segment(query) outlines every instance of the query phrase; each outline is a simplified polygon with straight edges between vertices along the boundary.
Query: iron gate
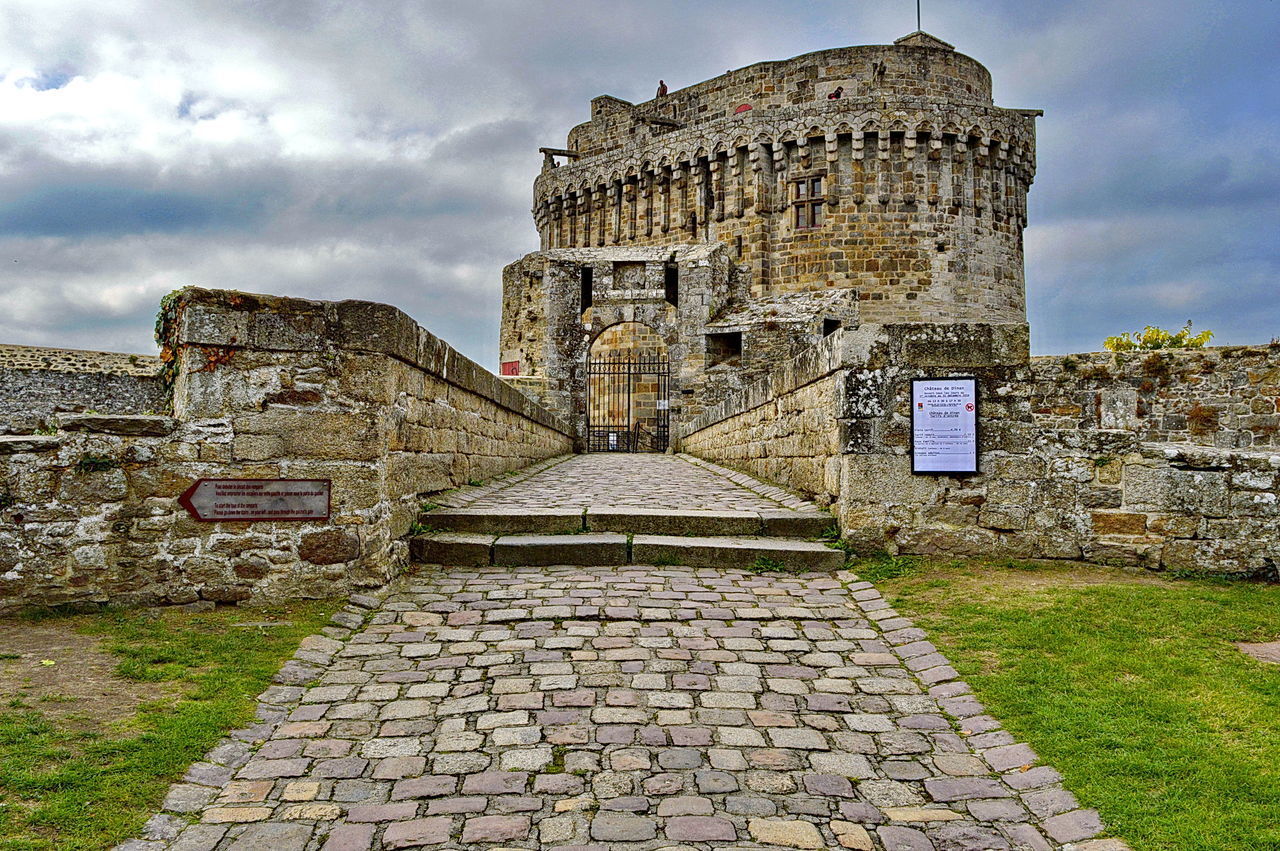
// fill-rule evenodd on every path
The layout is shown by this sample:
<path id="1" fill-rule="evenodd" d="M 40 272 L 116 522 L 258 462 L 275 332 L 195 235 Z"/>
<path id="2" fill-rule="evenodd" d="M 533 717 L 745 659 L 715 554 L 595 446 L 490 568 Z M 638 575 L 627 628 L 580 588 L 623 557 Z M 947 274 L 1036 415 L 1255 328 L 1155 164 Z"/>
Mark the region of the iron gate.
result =
<path id="1" fill-rule="evenodd" d="M 602 359 L 588 361 L 586 419 L 588 452 L 664 452 L 669 444 L 670 418 L 669 413 L 669 362 L 665 357 L 616 352 Z"/>

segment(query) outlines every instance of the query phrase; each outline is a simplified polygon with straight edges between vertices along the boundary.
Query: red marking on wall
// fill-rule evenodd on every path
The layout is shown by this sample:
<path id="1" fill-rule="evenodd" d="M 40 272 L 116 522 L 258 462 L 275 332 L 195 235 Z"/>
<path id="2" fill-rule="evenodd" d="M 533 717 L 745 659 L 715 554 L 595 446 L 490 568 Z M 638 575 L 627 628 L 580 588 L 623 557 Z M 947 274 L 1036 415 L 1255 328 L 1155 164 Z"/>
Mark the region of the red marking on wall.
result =
<path id="1" fill-rule="evenodd" d="M 500 374 L 506 376 L 518 376 L 520 373 L 520 363 L 517 359 L 516 361 L 501 362 L 500 367 Z"/>

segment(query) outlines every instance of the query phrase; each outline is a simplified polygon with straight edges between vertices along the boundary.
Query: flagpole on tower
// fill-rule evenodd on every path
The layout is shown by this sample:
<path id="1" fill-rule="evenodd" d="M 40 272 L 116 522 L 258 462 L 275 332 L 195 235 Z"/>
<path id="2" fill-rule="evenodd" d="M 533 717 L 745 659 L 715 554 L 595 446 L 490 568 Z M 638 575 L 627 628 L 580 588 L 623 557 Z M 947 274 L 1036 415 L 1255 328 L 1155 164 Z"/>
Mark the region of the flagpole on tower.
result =
<path id="1" fill-rule="evenodd" d="M 917 22 L 917 31 L 922 31 L 921 20 L 921 0 L 916 0 Z"/>

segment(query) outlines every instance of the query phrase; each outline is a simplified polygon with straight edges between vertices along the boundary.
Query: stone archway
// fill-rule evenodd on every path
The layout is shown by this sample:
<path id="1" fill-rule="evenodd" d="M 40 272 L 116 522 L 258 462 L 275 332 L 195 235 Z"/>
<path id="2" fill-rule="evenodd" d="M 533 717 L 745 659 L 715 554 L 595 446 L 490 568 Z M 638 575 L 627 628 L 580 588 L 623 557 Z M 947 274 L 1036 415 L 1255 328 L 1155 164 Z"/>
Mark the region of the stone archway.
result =
<path id="1" fill-rule="evenodd" d="M 670 366 L 665 342 L 652 328 L 639 322 L 625 321 L 607 327 L 593 341 L 588 352 L 585 408 L 586 412 L 586 449 L 590 452 L 613 451 L 633 452 L 666 450 L 670 441 Z"/>

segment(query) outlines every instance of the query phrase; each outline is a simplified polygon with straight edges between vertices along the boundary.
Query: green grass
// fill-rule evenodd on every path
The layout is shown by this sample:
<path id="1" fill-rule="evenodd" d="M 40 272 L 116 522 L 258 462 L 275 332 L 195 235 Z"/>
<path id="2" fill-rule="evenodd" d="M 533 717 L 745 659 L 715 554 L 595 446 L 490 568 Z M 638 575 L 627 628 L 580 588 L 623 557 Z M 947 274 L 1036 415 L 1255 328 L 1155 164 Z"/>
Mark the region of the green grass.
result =
<path id="1" fill-rule="evenodd" d="M 1102 569 L 1005 563 L 1000 565 L 930 564 L 918 559 L 883 559 L 853 566 L 861 577 L 874 578 L 895 607 L 915 617 L 997 718 L 1066 776 L 1066 784 L 1086 805 L 1098 808 L 1111 833 L 1146 851 L 1280 849 L 1280 667 L 1245 657 L 1231 642 L 1276 640 L 1280 635 L 1280 586 L 1205 580 L 1172 581 Z"/>
<path id="2" fill-rule="evenodd" d="M 227 731 L 252 722 L 255 698 L 303 637 L 318 631 L 338 604 L 331 601 L 301 601 L 267 609 L 222 609 L 197 615 L 180 611 L 111 611 L 90 615 L 63 616 L 69 630 L 103 637 L 103 648 L 120 658 L 116 675 L 139 682 L 175 684 L 176 697 L 144 702 L 132 717 L 107 729 L 92 719 L 74 719 L 82 723 L 52 723 L 41 714 L 40 707 L 14 697 L 0 711 L 0 849 L 7 851 L 84 851 L 107 848 L 136 834 L 147 817 L 158 808 L 167 787 Z M 278 618 L 285 622 L 269 628 L 234 627 L 237 622 L 260 622 Z"/>

